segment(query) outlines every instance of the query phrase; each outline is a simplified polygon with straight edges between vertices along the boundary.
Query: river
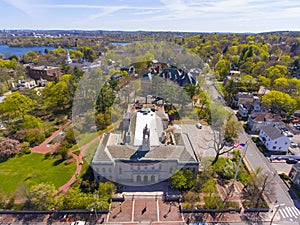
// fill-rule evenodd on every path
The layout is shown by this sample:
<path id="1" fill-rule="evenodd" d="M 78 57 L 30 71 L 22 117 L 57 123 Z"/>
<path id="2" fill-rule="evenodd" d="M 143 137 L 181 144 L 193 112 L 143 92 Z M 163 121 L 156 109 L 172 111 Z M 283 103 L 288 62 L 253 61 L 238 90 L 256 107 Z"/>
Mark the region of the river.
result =
<path id="1" fill-rule="evenodd" d="M 11 47 L 7 45 L 0 45 L 0 54 L 6 57 L 13 55 L 21 56 L 26 54 L 27 52 L 32 51 L 37 51 L 43 53 L 44 53 L 45 49 L 48 49 L 49 51 L 55 49 L 55 47 L 49 46 L 43 46 L 25 47 Z"/>

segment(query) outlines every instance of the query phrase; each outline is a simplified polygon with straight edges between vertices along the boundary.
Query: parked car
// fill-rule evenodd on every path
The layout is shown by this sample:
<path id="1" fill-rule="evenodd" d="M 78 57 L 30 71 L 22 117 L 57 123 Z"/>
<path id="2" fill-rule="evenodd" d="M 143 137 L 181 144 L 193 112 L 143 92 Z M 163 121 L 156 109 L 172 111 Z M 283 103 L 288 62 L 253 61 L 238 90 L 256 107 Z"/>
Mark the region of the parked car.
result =
<path id="1" fill-rule="evenodd" d="M 293 134 L 289 131 L 284 131 L 283 134 L 288 137 L 293 137 Z"/>
<path id="2" fill-rule="evenodd" d="M 75 221 L 77 222 L 72 222 L 71 225 L 84 225 L 87 223 L 84 221 Z"/>
<path id="3" fill-rule="evenodd" d="M 288 164 L 297 164 L 298 162 L 298 160 L 296 159 L 287 159 L 286 162 Z"/>
<path id="4" fill-rule="evenodd" d="M 290 147 L 295 148 L 299 147 L 298 146 L 298 144 L 294 142 L 291 142 Z"/>
<path id="5" fill-rule="evenodd" d="M 198 129 L 202 129 L 202 124 L 198 123 L 197 122 L 196 126 Z"/>

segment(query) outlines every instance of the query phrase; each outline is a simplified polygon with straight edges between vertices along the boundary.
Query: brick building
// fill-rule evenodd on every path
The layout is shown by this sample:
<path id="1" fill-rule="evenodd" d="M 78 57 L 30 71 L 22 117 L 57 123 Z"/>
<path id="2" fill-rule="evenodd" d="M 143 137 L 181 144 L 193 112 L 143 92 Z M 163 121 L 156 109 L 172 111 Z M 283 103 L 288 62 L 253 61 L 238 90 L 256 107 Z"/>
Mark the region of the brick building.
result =
<path id="1" fill-rule="evenodd" d="M 33 79 L 37 81 L 37 80 L 41 80 L 41 79 L 49 81 L 53 81 L 57 79 L 59 80 L 62 74 L 61 75 L 61 71 L 60 67 L 46 66 L 37 66 L 27 65 L 26 68 L 27 68 L 28 76 Z"/>

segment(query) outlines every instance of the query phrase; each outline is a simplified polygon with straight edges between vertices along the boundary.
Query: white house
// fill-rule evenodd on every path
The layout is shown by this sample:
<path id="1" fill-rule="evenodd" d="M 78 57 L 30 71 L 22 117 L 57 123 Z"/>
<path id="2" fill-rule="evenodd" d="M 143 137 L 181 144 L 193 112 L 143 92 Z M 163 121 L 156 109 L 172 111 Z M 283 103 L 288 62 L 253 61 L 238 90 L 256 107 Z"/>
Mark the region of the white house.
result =
<path id="1" fill-rule="evenodd" d="M 275 126 L 273 125 L 268 125 L 261 128 L 259 135 L 260 140 L 264 143 L 265 147 L 270 151 L 287 152 L 291 142 L 291 140 L 283 134 L 283 132 Z"/>

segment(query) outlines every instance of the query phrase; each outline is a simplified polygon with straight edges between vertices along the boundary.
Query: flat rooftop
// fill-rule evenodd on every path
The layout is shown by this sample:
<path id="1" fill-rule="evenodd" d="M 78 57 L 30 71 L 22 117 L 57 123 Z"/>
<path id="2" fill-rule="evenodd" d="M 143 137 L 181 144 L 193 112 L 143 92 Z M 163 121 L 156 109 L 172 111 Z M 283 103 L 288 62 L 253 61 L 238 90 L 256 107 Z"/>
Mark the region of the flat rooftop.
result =
<path id="1" fill-rule="evenodd" d="M 143 129 L 144 129 L 146 125 L 150 130 L 150 146 L 159 146 L 159 135 L 162 133 L 163 129 L 163 125 L 161 119 L 157 116 L 155 112 L 153 112 L 150 110 L 142 112 L 137 112 L 136 118 L 135 133 L 133 145 L 138 146 L 142 145 L 143 137 Z"/>

